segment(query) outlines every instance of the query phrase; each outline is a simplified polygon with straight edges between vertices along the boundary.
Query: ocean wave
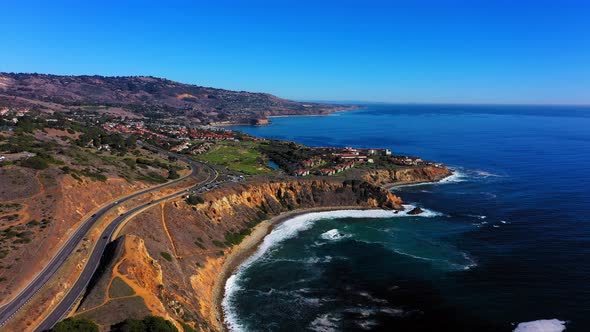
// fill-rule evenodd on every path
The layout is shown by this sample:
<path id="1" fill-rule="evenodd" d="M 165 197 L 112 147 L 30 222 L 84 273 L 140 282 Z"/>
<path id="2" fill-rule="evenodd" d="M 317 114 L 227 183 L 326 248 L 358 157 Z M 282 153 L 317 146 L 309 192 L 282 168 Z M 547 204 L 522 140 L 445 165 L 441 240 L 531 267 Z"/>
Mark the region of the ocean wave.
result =
<path id="1" fill-rule="evenodd" d="M 347 234 L 343 234 L 338 231 L 338 229 L 332 229 L 320 235 L 321 238 L 325 240 L 338 240 L 351 237 L 351 235 Z"/>
<path id="2" fill-rule="evenodd" d="M 236 312 L 230 309 L 231 307 L 230 299 L 227 295 L 222 300 L 222 307 L 224 314 L 224 319 L 227 326 L 229 330 L 234 331 L 245 331 L 245 328 L 239 319 Z M 237 275 L 234 274 L 229 277 L 226 282 L 225 287 L 225 294 L 234 294 L 242 289 L 237 282 Z"/>
<path id="3" fill-rule="evenodd" d="M 478 266 L 477 262 L 468 254 L 464 252 L 463 251 L 462 255 L 469 263 L 463 266 L 463 270 L 469 270 Z"/>
<path id="4" fill-rule="evenodd" d="M 367 292 L 359 292 L 359 295 L 367 299 L 372 302 L 381 304 L 385 304 L 388 303 L 387 300 L 374 297 Z"/>
<path id="5" fill-rule="evenodd" d="M 312 331 L 323 332 L 330 332 L 338 330 L 338 323 L 340 320 L 340 318 L 329 313 L 327 314 L 323 314 L 317 317 L 311 322 L 309 327 Z"/>
<path id="6" fill-rule="evenodd" d="M 288 262 L 305 264 L 328 263 L 332 261 L 334 257 L 327 255 L 329 256 L 319 257 L 315 256 L 302 259 L 298 259 L 276 258 L 269 258 L 265 257 L 260 259 L 259 262 L 262 262 L 270 264 L 274 264 L 278 262 Z"/>
<path id="7" fill-rule="evenodd" d="M 450 168 L 453 172 L 453 174 L 437 182 L 433 183 L 434 184 L 442 184 L 455 183 L 464 182 L 468 180 L 469 176 L 465 171 L 464 169 L 460 168 Z"/>
<path id="8" fill-rule="evenodd" d="M 478 175 L 482 177 L 505 177 L 502 175 L 500 175 L 492 173 L 487 171 L 479 170 L 475 170 L 474 172 Z"/>
<path id="9" fill-rule="evenodd" d="M 250 290 L 246 292 L 253 293 L 257 296 L 268 297 L 274 298 L 279 297 L 287 298 L 289 302 L 294 303 L 298 303 L 302 304 L 306 306 L 318 306 L 322 302 L 329 301 L 333 300 L 325 297 L 323 298 L 318 298 L 305 296 L 310 293 L 310 288 L 304 288 L 293 290 L 283 290 L 271 288 L 267 291 L 255 290 Z"/>
<path id="10" fill-rule="evenodd" d="M 497 195 L 489 192 L 481 192 L 479 193 L 483 196 L 489 197 L 487 198 L 493 199 L 497 198 Z"/>
<path id="11" fill-rule="evenodd" d="M 556 319 L 548 319 L 546 320 L 539 320 L 528 322 L 519 323 L 517 327 L 512 332 L 561 332 L 565 330 L 566 326 L 565 327 L 566 322 Z"/>

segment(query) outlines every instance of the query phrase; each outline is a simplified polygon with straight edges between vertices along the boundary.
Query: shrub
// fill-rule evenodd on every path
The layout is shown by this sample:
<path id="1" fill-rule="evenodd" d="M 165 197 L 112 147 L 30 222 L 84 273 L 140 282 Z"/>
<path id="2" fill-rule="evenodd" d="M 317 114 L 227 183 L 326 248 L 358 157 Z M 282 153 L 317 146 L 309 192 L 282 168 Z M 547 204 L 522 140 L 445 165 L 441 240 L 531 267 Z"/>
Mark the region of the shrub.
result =
<path id="1" fill-rule="evenodd" d="M 212 241 L 214 245 L 220 248 L 224 248 L 225 246 L 225 244 L 220 241 L 216 240 L 214 240 Z"/>
<path id="2" fill-rule="evenodd" d="M 118 332 L 178 332 L 178 330 L 171 322 L 160 317 L 152 316 L 146 316 L 143 320 L 131 319 L 127 319 L 115 325 L 111 326 L 111 331 Z"/>
<path id="3" fill-rule="evenodd" d="M 168 179 L 176 179 L 180 178 L 180 176 L 175 169 L 171 168 L 169 170 Z"/>
<path id="4" fill-rule="evenodd" d="M 205 202 L 204 201 L 203 198 L 197 195 L 189 195 L 187 199 L 186 200 L 187 203 L 191 205 L 201 204 Z"/>
<path id="5" fill-rule="evenodd" d="M 67 318 L 55 325 L 56 326 L 50 330 L 53 332 L 98 332 L 99 330 L 98 325 L 91 321 L 86 319 Z"/>
<path id="6" fill-rule="evenodd" d="M 39 156 L 35 156 L 30 158 L 25 159 L 20 162 L 21 166 L 35 169 L 40 170 L 41 170 L 45 169 L 49 167 L 49 162 L 45 159 Z"/>
<path id="7" fill-rule="evenodd" d="M 172 257 L 169 253 L 165 252 L 162 252 L 160 253 L 162 257 L 169 261 L 172 261 Z"/>

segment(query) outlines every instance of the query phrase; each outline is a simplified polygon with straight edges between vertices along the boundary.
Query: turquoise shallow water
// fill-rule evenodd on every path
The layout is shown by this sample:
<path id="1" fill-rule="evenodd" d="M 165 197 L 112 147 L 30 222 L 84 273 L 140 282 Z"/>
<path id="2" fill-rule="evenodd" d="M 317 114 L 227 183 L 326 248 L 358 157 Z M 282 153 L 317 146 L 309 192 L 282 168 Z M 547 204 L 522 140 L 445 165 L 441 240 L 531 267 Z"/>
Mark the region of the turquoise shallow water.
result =
<path id="1" fill-rule="evenodd" d="M 400 188 L 395 191 L 407 201 L 433 211 L 429 217 L 393 217 L 373 218 L 326 215 L 313 222 L 296 221 L 306 225 L 274 235 L 274 244 L 232 279 L 226 308 L 235 327 L 250 330 L 369 330 L 430 331 L 434 330 L 471 331 L 511 331 L 521 322 L 555 318 L 566 322 L 567 331 L 587 331 L 590 327 L 590 157 L 590 109 L 569 107 L 553 107 L 372 105 L 366 109 L 324 117 L 275 118 L 269 127 L 237 127 L 253 135 L 293 140 L 314 146 L 337 145 L 391 148 L 394 152 L 415 155 L 443 162 L 457 169 L 460 176 L 449 182 Z"/>

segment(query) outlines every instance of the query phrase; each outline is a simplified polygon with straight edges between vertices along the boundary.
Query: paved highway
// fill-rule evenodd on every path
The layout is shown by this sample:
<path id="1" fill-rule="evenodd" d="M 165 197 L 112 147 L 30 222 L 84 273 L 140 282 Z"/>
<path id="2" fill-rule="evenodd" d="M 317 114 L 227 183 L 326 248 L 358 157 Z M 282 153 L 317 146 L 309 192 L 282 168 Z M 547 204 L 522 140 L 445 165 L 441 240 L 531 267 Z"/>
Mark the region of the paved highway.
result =
<path id="1" fill-rule="evenodd" d="M 54 275 L 96 222 L 111 209 L 126 201 L 147 193 L 156 191 L 179 182 L 189 177 L 197 174 L 199 165 L 208 172 L 208 178 L 197 186 L 204 186 L 216 180 L 218 173 L 208 165 L 191 160 L 182 159 L 190 164 L 192 171 L 189 175 L 124 197 L 102 207 L 82 224 L 66 242 L 59 251 L 38 275 L 15 297 L 9 302 L 0 308 L 0 327 L 13 317 L 22 307 L 28 303 L 31 299 Z M 110 241 L 113 233 L 122 222 L 129 216 L 156 203 L 185 194 L 189 191 L 183 190 L 170 195 L 136 207 L 128 211 L 111 222 L 103 232 L 94 247 L 90 257 L 81 275 L 66 296 L 45 320 L 40 324 L 36 330 L 43 331 L 51 328 L 66 315 L 85 289 L 97 268 L 106 247 Z"/>

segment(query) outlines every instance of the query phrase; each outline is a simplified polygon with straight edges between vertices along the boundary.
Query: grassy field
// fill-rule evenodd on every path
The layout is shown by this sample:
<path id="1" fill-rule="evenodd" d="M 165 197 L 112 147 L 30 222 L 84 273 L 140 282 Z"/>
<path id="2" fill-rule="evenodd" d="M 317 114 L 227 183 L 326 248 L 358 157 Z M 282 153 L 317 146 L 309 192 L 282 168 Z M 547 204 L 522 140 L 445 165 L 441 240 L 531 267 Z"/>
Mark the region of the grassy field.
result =
<path id="1" fill-rule="evenodd" d="M 207 152 L 205 154 L 198 156 L 198 159 L 213 164 L 224 166 L 231 170 L 240 172 L 251 175 L 261 174 L 265 174 L 273 172 L 271 168 L 267 166 L 264 158 L 260 151 L 256 150 L 259 143 L 246 141 L 234 142 L 225 141 L 217 143 Z"/>
<path id="2" fill-rule="evenodd" d="M 115 277 L 112 282 L 111 286 L 109 290 L 109 297 L 114 298 L 134 295 L 135 293 L 133 289 L 128 285 L 120 278 L 119 277 Z"/>

